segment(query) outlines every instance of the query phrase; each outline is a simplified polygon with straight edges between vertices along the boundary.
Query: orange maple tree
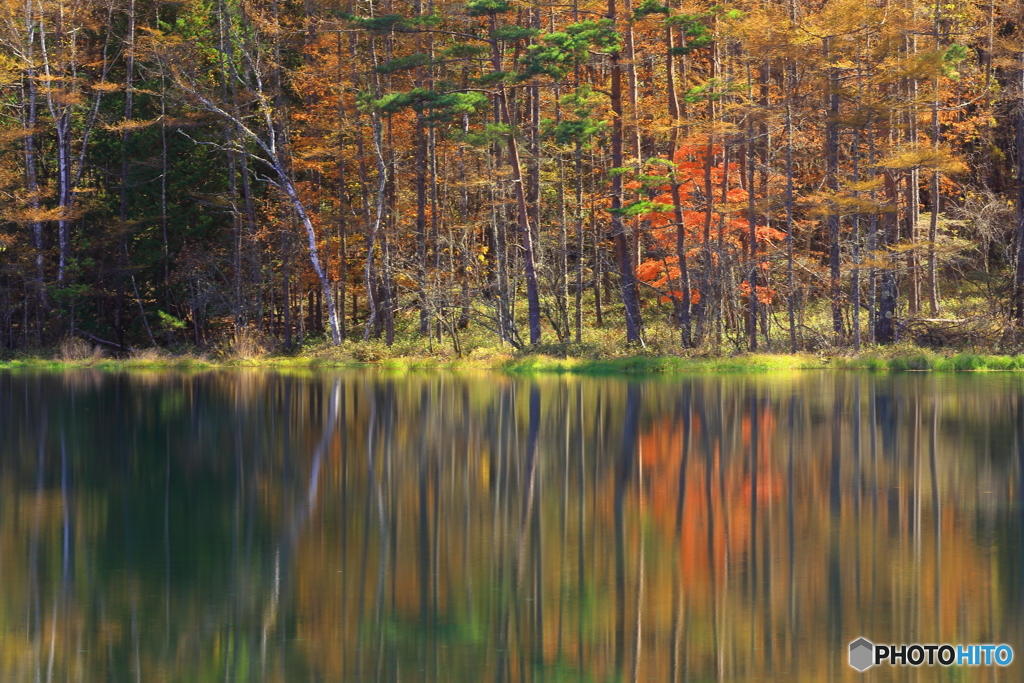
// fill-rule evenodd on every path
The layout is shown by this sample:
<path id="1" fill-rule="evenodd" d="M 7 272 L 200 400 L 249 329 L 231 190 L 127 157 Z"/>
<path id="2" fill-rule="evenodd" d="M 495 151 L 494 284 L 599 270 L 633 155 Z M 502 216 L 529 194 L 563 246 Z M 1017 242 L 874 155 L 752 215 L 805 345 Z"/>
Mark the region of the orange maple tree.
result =
<path id="1" fill-rule="evenodd" d="M 667 159 L 653 160 L 649 165 L 673 168 L 681 203 L 682 229 L 686 231 L 687 258 L 706 259 L 713 263 L 726 259 L 741 261 L 749 248 L 749 221 L 738 211 L 747 197 L 747 189 L 729 182 L 726 164 L 715 160 L 721 158 L 722 147 L 712 147 L 713 156 L 709 175 L 715 188 L 727 183 L 726 190 L 717 194 L 722 201 L 709 212 L 701 189 L 708 163 L 706 145 L 686 144 L 679 147 L 670 165 Z M 632 189 L 647 189 L 652 198 L 634 204 L 648 227 L 647 259 L 637 266 L 637 275 L 640 280 L 660 292 L 662 302 L 679 302 L 684 296 L 679 255 L 676 251 L 678 224 L 674 217 L 670 179 L 660 176 L 646 176 L 632 184 Z M 770 246 L 785 237 L 785 233 L 766 224 L 759 224 L 754 228 L 758 246 L 758 269 L 767 272 L 770 266 L 769 250 L 761 248 Z M 769 286 L 756 285 L 758 300 L 765 305 L 771 302 L 775 292 Z M 688 295 L 692 304 L 700 304 L 701 288 L 690 286 Z M 749 296 L 750 284 L 745 280 L 736 284 L 742 295 Z"/>

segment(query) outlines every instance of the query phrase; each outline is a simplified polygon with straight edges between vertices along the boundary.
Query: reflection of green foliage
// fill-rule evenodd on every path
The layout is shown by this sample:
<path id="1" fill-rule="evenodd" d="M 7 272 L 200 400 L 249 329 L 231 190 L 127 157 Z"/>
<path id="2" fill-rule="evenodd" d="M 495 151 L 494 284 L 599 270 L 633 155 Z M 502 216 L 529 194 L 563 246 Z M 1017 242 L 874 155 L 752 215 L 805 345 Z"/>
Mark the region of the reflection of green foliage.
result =
<path id="1" fill-rule="evenodd" d="M 254 680 L 252 676 L 251 662 L 259 658 L 258 650 L 260 645 L 253 645 L 246 634 L 236 629 L 232 629 L 223 635 L 223 641 L 210 648 L 211 652 L 206 652 L 202 658 L 201 669 L 194 680 L 198 683 L 221 683 L 225 678 L 225 672 L 234 673 L 233 680 L 240 681 Z"/>
<path id="2" fill-rule="evenodd" d="M 589 683 L 594 680 L 592 676 L 580 671 L 574 664 L 563 659 L 549 664 L 537 659 L 534 663 L 535 680 L 540 680 L 551 683 Z"/>
<path id="3" fill-rule="evenodd" d="M 414 646 L 429 639 L 434 639 L 448 646 L 473 646 L 485 644 L 487 640 L 487 626 L 484 616 L 472 613 L 462 616 L 442 615 L 434 619 L 426 620 L 402 614 L 395 613 L 383 616 L 381 626 L 366 625 L 370 629 L 381 628 L 388 642 L 397 647 Z"/>

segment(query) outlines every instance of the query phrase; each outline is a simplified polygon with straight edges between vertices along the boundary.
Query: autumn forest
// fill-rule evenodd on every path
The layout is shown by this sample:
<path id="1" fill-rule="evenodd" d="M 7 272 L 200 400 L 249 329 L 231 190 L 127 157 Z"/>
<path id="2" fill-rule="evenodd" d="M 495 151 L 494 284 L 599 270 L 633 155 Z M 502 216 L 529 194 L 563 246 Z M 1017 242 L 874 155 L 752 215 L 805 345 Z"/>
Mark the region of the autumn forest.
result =
<path id="1" fill-rule="evenodd" d="M 291 350 L 304 344 L 408 338 L 452 343 L 474 333 L 514 349 L 581 342 L 589 331 L 605 328 L 638 348 L 658 334 L 681 348 L 793 351 L 915 341 L 1020 350 L 1024 317 L 1024 13 L 1016 3 L 987 0 L 743 0 L 721 4 L 651 0 L 459 0 L 174 0 L 6 0 L 0 22 L 0 348 L 40 349 L 74 337 L 117 351 L 148 346 L 204 348 L 247 333 Z"/>

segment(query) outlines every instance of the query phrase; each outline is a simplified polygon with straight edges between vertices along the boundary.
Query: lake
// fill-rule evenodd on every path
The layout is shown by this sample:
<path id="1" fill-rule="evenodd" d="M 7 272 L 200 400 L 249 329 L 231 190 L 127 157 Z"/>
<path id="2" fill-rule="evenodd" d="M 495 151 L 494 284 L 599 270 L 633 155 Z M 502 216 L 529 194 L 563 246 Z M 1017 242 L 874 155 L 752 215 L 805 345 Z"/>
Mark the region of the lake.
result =
<path id="1" fill-rule="evenodd" d="M 0 372 L 0 681 L 6 683 L 323 682 L 758 681 L 1020 681 L 1024 674 L 1024 447 L 1024 376 L 1017 374 L 880 374 L 824 372 L 633 379 L 431 373 L 221 371 L 196 373 Z M 1009 666 L 875 666 L 862 675 L 848 665 L 848 644 L 861 635 L 875 644 L 1008 644 L 1018 656 Z"/>

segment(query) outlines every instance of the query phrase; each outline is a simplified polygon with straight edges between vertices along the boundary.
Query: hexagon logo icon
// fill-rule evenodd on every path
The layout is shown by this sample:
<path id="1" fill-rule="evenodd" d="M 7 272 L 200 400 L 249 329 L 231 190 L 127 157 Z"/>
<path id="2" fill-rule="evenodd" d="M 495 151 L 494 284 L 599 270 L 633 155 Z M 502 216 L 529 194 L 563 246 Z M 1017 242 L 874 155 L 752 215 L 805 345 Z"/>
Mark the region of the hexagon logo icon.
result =
<path id="1" fill-rule="evenodd" d="M 873 665 L 873 653 L 874 647 L 872 643 L 864 638 L 861 637 L 850 643 L 849 648 L 849 665 L 862 673 Z"/>

